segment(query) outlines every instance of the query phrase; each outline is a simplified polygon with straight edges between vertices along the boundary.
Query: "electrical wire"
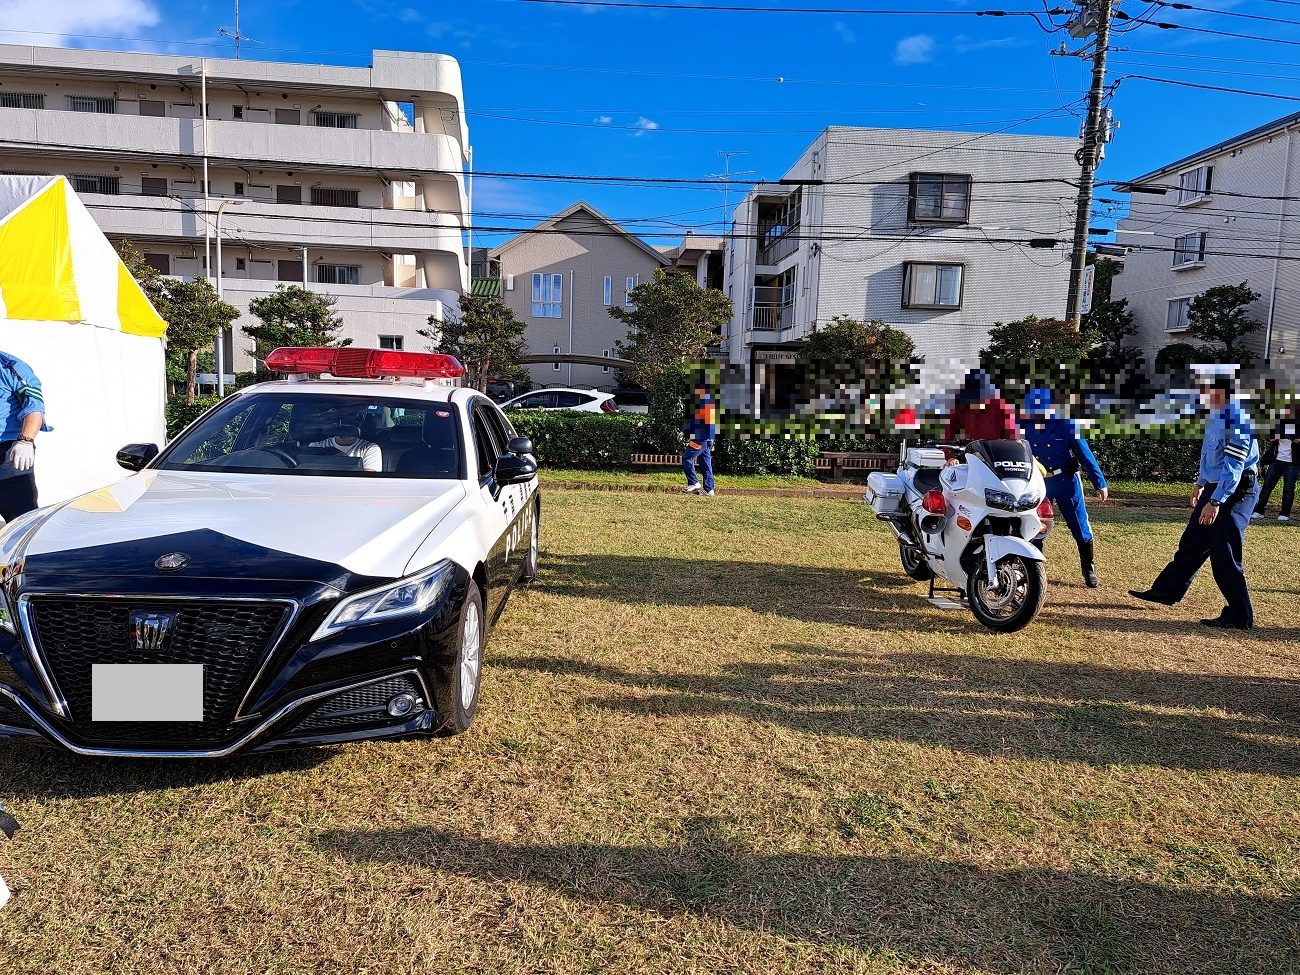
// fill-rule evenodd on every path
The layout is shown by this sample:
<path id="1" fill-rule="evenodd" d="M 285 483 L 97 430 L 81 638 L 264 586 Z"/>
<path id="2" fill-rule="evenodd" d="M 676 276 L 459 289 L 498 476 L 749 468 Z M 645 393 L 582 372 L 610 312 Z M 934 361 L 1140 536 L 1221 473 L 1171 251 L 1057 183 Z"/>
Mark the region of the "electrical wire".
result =
<path id="1" fill-rule="evenodd" d="M 1038 17 L 1034 11 L 972 10 L 932 10 L 794 7 L 780 7 L 710 4 L 681 4 L 657 2 L 646 0 L 563 0 L 511 0 L 511 2 L 545 5 L 555 7 L 567 7 L 639 10 L 645 9 L 654 10 L 705 12 L 806 14 L 848 16 L 878 15 L 883 16 L 964 16 L 987 17 Z M 1066 10 L 1056 10 L 1056 14 L 1065 14 Z"/>
<path id="2" fill-rule="evenodd" d="M 1116 80 L 1115 84 L 1128 80 L 1142 80 L 1154 83 L 1227 93 L 1247 95 L 1290 101 L 1300 101 L 1300 96 L 1296 96 L 1274 93 L 1224 87 L 1197 83 L 1174 79 L 1167 79 L 1141 75 L 1126 75 Z"/>

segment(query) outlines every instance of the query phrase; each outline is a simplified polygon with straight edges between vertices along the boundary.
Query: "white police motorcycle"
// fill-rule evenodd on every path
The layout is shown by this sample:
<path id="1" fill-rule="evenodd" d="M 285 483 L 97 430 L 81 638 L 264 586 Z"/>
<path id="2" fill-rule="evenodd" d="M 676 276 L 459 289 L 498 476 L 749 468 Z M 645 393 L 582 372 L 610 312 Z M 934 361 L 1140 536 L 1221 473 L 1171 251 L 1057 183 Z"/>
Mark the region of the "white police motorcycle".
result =
<path id="1" fill-rule="evenodd" d="M 1045 556 L 1034 543 L 1045 537 L 1054 523 L 1051 503 L 1046 497 L 1044 478 L 1028 446 L 1020 441 L 982 440 L 961 447 L 949 444 L 926 447 L 902 447 L 898 473 L 872 472 L 865 499 L 879 518 L 890 526 L 898 541 L 903 569 L 912 580 L 929 581 L 931 598 L 936 594 L 935 576 L 951 584 L 979 622 L 993 631 L 1014 632 L 1029 624 L 1042 606 L 1046 591 Z M 944 447 L 964 456 L 966 463 L 948 467 Z"/>

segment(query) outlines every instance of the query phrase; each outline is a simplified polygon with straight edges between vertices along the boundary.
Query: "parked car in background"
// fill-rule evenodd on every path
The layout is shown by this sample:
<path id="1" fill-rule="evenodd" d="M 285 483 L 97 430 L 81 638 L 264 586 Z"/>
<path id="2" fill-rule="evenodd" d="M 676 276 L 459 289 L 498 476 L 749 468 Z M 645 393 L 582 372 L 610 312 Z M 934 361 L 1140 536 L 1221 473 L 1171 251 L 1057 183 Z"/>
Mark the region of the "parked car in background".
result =
<path id="1" fill-rule="evenodd" d="M 617 413 L 619 410 L 613 394 L 601 392 L 593 389 L 548 388 L 534 391 L 516 397 L 501 404 L 503 410 L 519 409 L 572 410 L 591 412 Z"/>
<path id="2" fill-rule="evenodd" d="M 647 390 L 636 388 L 620 388 L 613 391 L 614 402 L 621 412 L 644 413 L 649 413 L 649 394 Z"/>
<path id="3" fill-rule="evenodd" d="M 526 382 L 494 379 L 489 379 L 486 385 L 486 392 L 490 399 L 499 404 L 514 397 L 521 395 L 530 388 L 530 384 Z"/>

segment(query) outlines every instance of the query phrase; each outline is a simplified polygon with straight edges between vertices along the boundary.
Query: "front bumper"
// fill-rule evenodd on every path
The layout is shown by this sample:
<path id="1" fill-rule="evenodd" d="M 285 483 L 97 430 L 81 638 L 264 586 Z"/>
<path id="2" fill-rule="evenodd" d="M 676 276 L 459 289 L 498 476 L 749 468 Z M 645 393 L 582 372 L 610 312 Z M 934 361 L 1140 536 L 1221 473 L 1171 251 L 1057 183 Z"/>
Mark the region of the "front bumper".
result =
<path id="1" fill-rule="evenodd" d="M 0 738 L 38 739 L 81 755 L 122 757 L 221 758 L 244 752 L 303 747 L 366 739 L 438 734 L 444 723 L 434 706 L 455 657 L 460 615 L 470 582 L 468 574 L 459 568 L 444 600 L 424 615 L 352 628 L 326 640 L 308 641 L 332 603 L 304 597 L 256 667 L 250 666 L 251 680 L 237 690 L 238 707 L 215 719 L 205 711 L 205 721 L 119 724 L 92 722 L 84 701 L 68 702 L 59 691 L 60 657 L 35 641 L 0 640 Z M 408 711 L 393 717 L 386 708 L 387 701 L 400 694 L 415 698 Z M 52 695 L 37 666 L 44 665 L 55 687 Z"/>

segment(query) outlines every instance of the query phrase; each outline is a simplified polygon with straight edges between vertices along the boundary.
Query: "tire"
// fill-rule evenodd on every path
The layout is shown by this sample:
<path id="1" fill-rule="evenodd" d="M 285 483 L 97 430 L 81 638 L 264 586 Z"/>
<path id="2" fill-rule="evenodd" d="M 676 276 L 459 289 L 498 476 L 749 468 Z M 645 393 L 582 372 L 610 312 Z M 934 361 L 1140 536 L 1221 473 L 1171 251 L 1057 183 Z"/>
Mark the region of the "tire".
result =
<path id="1" fill-rule="evenodd" d="M 967 595 L 972 613 L 981 624 L 993 631 L 1006 633 L 1015 632 L 1028 625 L 1041 609 L 1046 593 L 1046 575 L 1044 563 L 1016 555 L 1003 557 L 997 564 L 999 581 L 1012 586 L 1004 597 L 997 595 L 997 590 L 989 591 L 986 562 L 982 556 L 967 578 Z"/>
<path id="2" fill-rule="evenodd" d="M 914 547 L 899 543 L 900 559 L 904 572 L 912 579 L 918 581 L 927 581 L 933 578 L 934 574 L 920 551 Z"/>
<path id="3" fill-rule="evenodd" d="M 540 554 L 539 550 L 540 528 L 540 505 L 535 505 L 530 535 L 529 550 L 525 560 L 521 576 L 522 581 L 531 583 L 537 579 L 539 572 Z"/>
<path id="4" fill-rule="evenodd" d="M 459 735 L 469 729 L 476 713 L 481 682 L 486 626 L 482 595 L 478 585 L 471 581 L 460 616 L 456 645 L 452 654 L 438 665 L 435 671 L 434 707 L 443 723 L 439 733 L 443 736 Z"/>

